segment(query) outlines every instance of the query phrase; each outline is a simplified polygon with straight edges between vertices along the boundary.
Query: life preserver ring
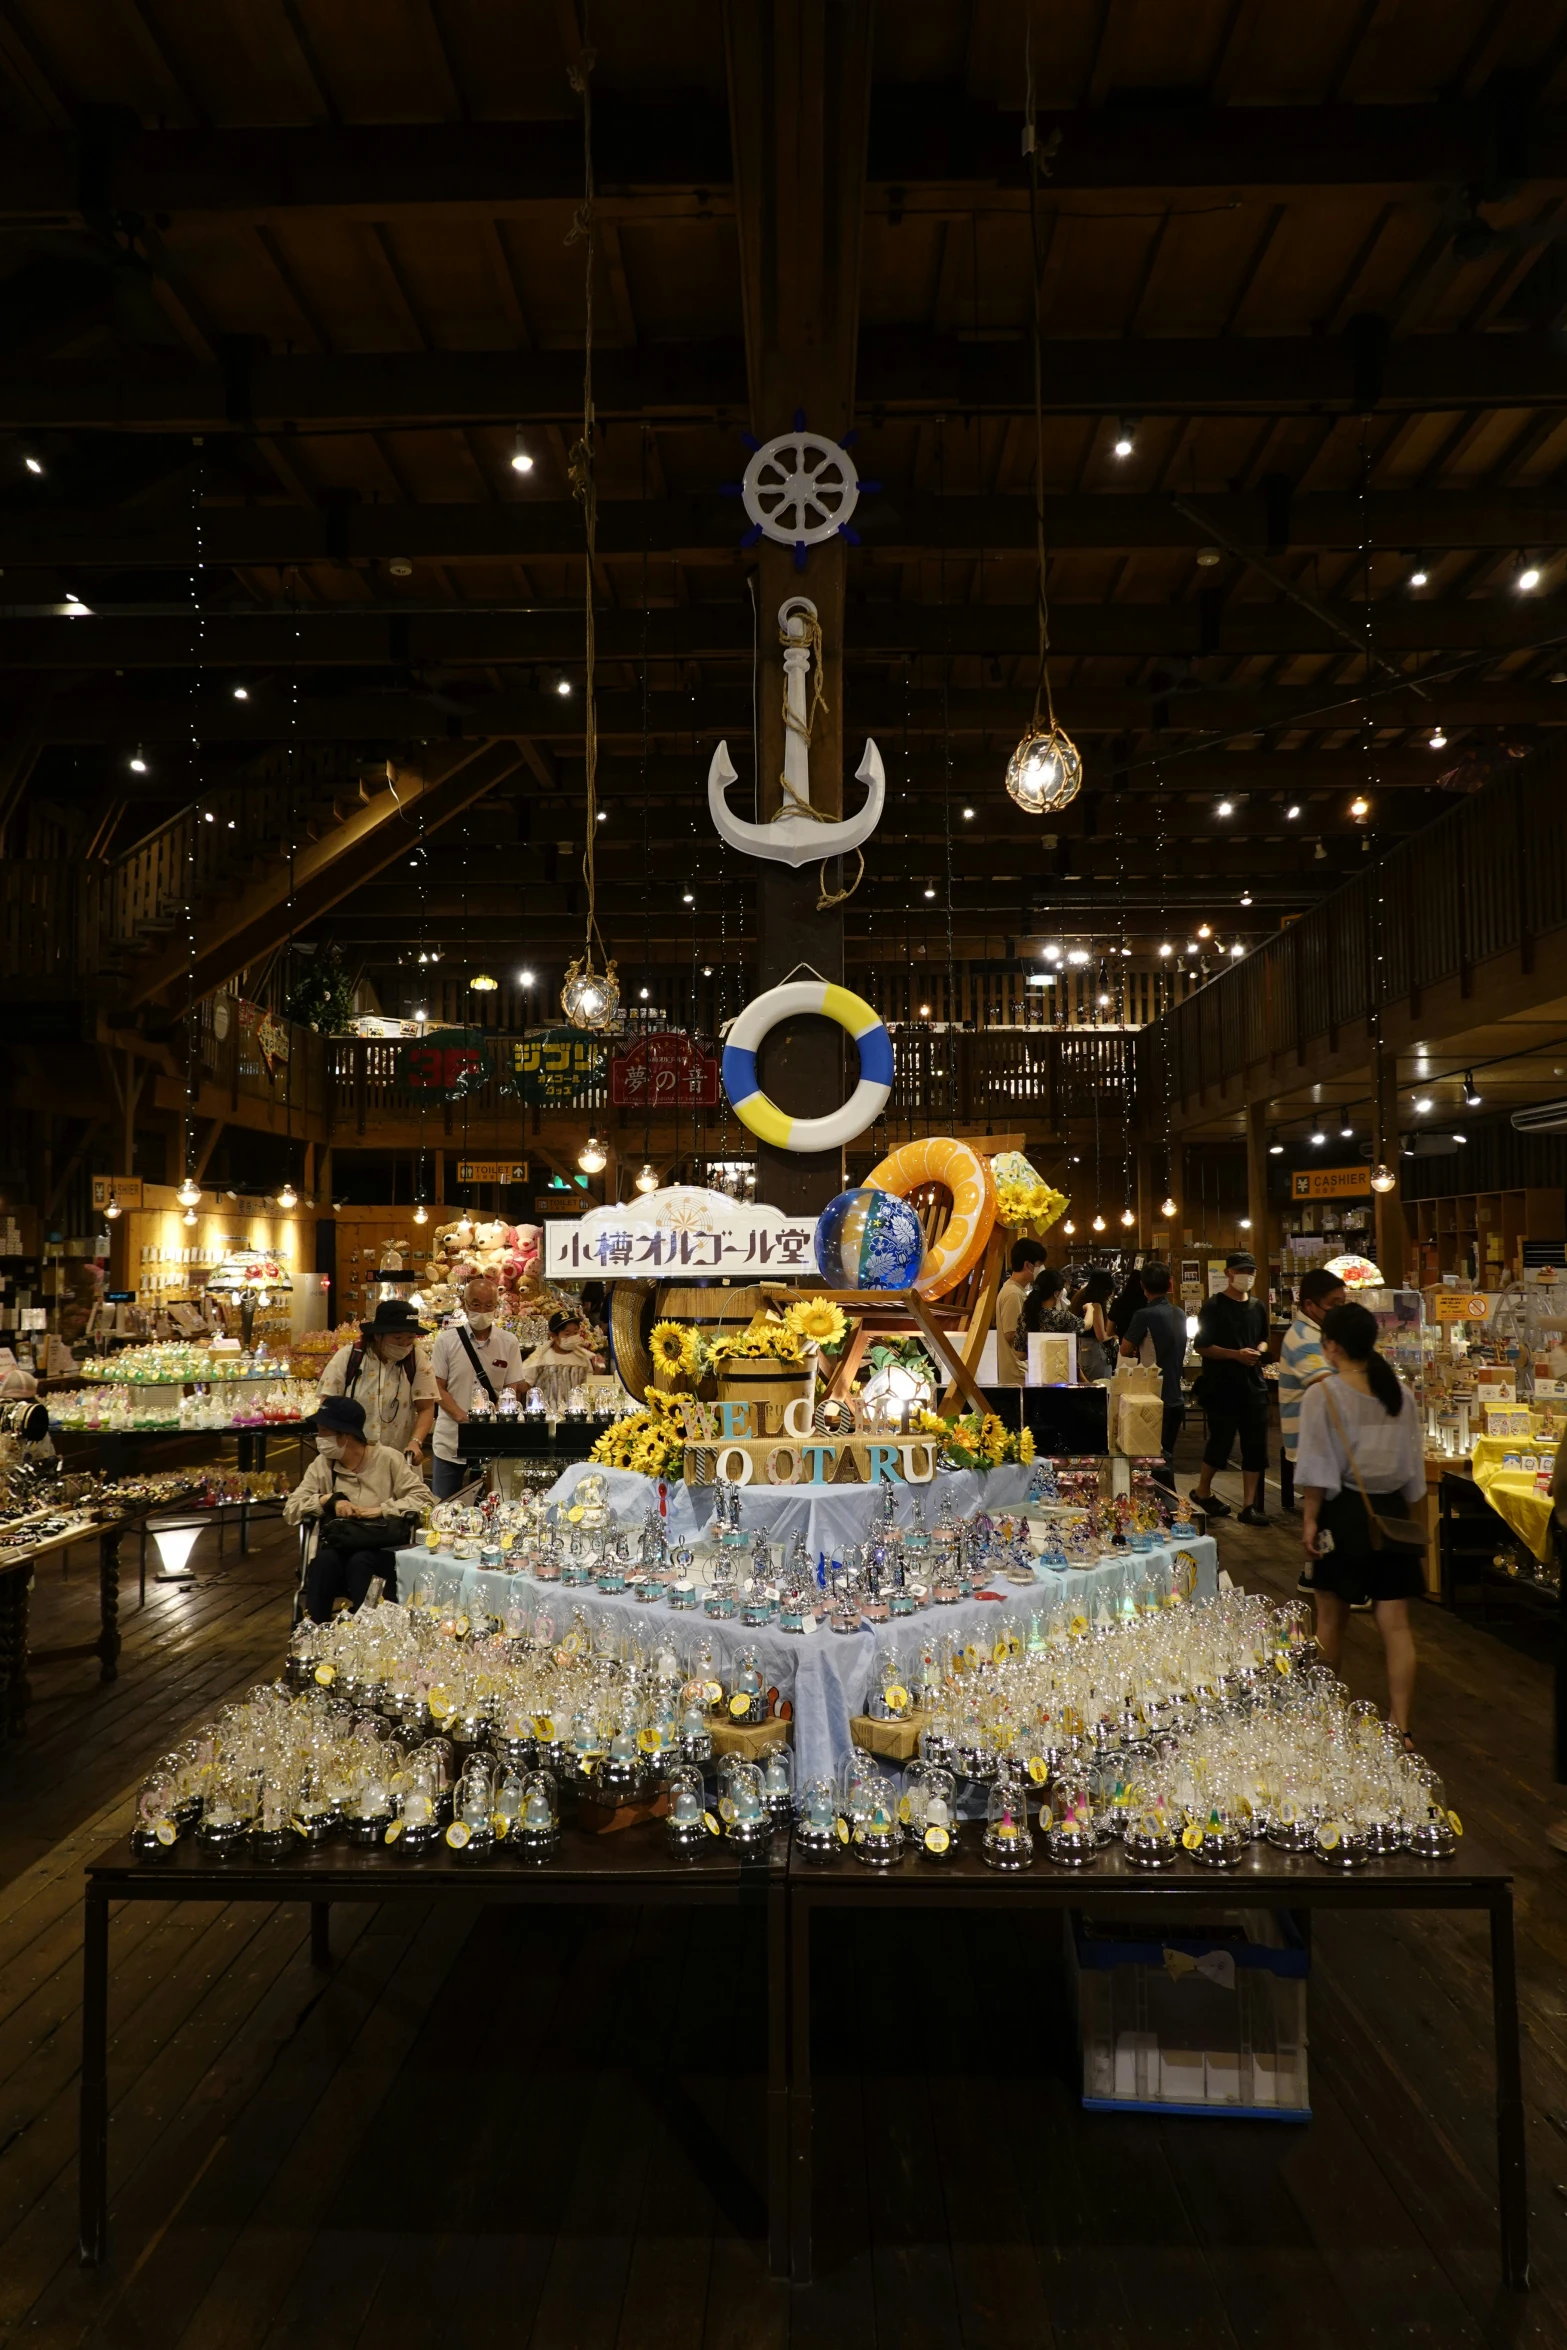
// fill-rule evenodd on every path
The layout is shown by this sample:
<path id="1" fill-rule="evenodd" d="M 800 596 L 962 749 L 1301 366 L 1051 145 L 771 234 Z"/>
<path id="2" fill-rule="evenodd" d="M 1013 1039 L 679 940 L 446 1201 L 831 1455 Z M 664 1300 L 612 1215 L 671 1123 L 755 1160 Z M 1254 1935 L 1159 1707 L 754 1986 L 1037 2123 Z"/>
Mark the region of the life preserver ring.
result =
<path id="1" fill-rule="evenodd" d="M 964 1143 L 949 1137 L 930 1137 L 906 1144 L 882 1161 L 865 1179 L 867 1184 L 905 1198 L 927 1183 L 941 1183 L 952 1194 L 952 1214 L 940 1238 L 927 1251 L 913 1287 L 924 1298 L 941 1297 L 962 1281 L 981 1258 L 997 1219 L 998 1197 L 990 1160 Z"/>
<path id="2" fill-rule="evenodd" d="M 730 1027 L 722 1058 L 722 1081 L 737 1118 L 761 1140 L 796 1153 L 818 1152 L 846 1146 L 864 1133 L 880 1115 L 890 1095 L 894 1074 L 893 1046 L 887 1028 L 870 1005 L 847 989 L 824 981 L 794 981 L 769 989 L 749 1004 Z M 860 1059 L 860 1079 L 853 1096 L 837 1111 L 824 1117 L 795 1119 L 780 1111 L 761 1090 L 756 1077 L 756 1053 L 763 1039 L 781 1019 L 814 1012 L 836 1021 L 855 1039 Z"/>

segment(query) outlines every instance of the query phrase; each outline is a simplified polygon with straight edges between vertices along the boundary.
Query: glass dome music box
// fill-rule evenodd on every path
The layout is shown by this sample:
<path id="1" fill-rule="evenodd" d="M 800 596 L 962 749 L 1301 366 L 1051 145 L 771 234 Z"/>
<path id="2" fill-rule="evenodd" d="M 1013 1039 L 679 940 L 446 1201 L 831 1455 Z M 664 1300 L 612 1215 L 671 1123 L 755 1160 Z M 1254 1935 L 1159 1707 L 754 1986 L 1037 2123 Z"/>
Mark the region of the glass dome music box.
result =
<path id="1" fill-rule="evenodd" d="M 1055 1864 L 1074 1868 L 1086 1866 L 1096 1858 L 1101 1845 L 1095 1827 L 1093 1790 L 1090 1774 L 1069 1771 L 1056 1780 L 1048 1798 L 1043 1834 L 1046 1856 Z"/>
<path id="2" fill-rule="evenodd" d="M 787 1826 L 793 1809 L 794 1769 L 792 1753 L 788 1745 L 780 1742 L 767 1750 L 760 1763 L 763 1778 L 764 1800 L 775 1826 Z"/>
<path id="3" fill-rule="evenodd" d="M 508 1840 L 524 1860 L 542 1861 L 552 1857 L 558 1847 L 560 1833 L 556 1781 L 550 1770 L 539 1769 L 528 1774 L 523 1783 L 521 1809 Z"/>
<path id="4" fill-rule="evenodd" d="M 957 1854 L 959 1831 L 954 1779 L 951 1773 L 940 1765 L 919 1763 L 911 1767 L 908 1797 L 911 1833 L 923 1858 L 945 1864 Z"/>
<path id="5" fill-rule="evenodd" d="M 138 1795 L 135 1820 L 130 1839 L 131 1851 L 139 1858 L 158 1858 L 173 1850 L 179 1833 L 174 1814 L 176 1792 L 174 1776 L 161 1767 L 148 1775 Z"/>
<path id="6" fill-rule="evenodd" d="M 483 1758 L 474 1754 L 465 1763 L 454 1794 L 454 1816 L 445 1832 L 445 1842 L 450 1849 L 469 1860 L 485 1857 L 492 1851 L 495 1839 L 493 1821 L 494 1789 L 491 1765 Z"/>
<path id="7" fill-rule="evenodd" d="M 879 1773 L 870 1783 L 867 1800 L 853 1830 L 852 1847 L 855 1858 L 867 1867 L 884 1868 L 894 1866 L 902 1855 L 903 1835 L 898 1815 L 898 1797 L 891 1779 Z"/>
<path id="8" fill-rule="evenodd" d="M 726 1839 L 744 1852 L 762 1854 L 769 1848 L 773 1830 L 771 1816 L 767 1808 L 762 1772 L 755 1764 L 736 1760 L 727 1764 L 719 1806 L 719 1813 Z"/>
<path id="9" fill-rule="evenodd" d="M 278 1862 L 290 1857 L 297 1847 L 297 1839 L 292 1822 L 292 1810 L 289 1788 L 278 1779 L 269 1777 L 262 1787 L 259 1812 L 251 1832 L 250 1851 L 257 1860 Z"/>
<path id="10" fill-rule="evenodd" d="M 829 1779 L 818 1777 L 808 1781 L 800 1791 L 794 1833 L 794 1849 L 804 1860 L 825 1864 L 837 1858 L 848 1836 L 847 1825 L 839 1815 L 836 1788 Z"/>
<path id="11" fill-rule="evenodd" d="M 203 1802 L 202 1816 L 196 1830 L 197 1843 L 210 1855 L 228 1855 L 238 1851 L 248 1836 L 253 1815 L 253 1797 L 249 1783 L 239 1772 L 220 1769 L 214 1771 Z"/>
<path id="12" fill-rule="evenodd" d="M 668 1779 L 668 1811 L 665 1823 L 666 1843 L 673 1852 L 689 1855 L 703 1848 L 710 1835 L 703 1780 L 700 1771 L 688 1765 L 679 1765 L 671 1772 Z"/>
<path id="13" fill-rule="evenodd" d="M 1026 1797 L 1021 1783 L 1004 1775 L 992 1786 L 987 1803 L 986 1821 L 982 1842 L 982 1856 L 988 1865 L 999 1870 L 1014 1871 L 1031 1866 L 1033 1857 L 1033 1838 L 1028 1825 Z"/>

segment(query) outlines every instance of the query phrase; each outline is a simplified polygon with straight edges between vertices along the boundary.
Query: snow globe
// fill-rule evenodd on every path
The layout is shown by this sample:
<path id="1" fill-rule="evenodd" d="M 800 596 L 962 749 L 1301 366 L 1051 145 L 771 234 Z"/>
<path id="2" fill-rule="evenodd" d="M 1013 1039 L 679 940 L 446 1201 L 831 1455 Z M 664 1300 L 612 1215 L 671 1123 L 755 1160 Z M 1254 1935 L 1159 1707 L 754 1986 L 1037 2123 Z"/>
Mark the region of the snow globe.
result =
<path id="1" fill-rule="evenodd" d="M 869 1785 L 867 1800 L 853 1830 L 852 1847 L 856 1859 L 868 1867 L 887 1868 L 896 1864 L 902 1854 L 903 1836 L 898 1814 L 898 1800 L 892 1780 L 877 1773 Z"/>
<path id="2" fill-rule="evenodd" d="M 764 1854 L 769 1847 L 773 1830 L 772 1819 L 766 1805 L 762 1773 L 755 1764 L 736 1760 L 729 1766 L 719 1807 L 725 1838 L 746 1854 Z"/>
<path id="3" fill-rule="evenodd" d="M 445 1832 L 445 1842 L 450 1849 L 467 1859 L 484 1858 L 494 1847 L 493 1813 L 494 1789 L 491 1766 L 484 1758 L 474 1755 L 465 1763 L 454 1794 L 454 1816 Z"/>
<path id="4" fill-rule="evenodd" d="M 1083 1867 L 1095 1860 L 1101 1844 L 1095 1826 L 1093 1793 L 1089 1774 L 1079 1771 L 1068 1771 L 1055 1782 L 1048 1801 L 1048 1819 L 1042 1834 L 1047 1857 L 1055 1864 L 1070 1867 Z"/>
<path id="5" fill-rule="evenodd" d="M 920 1853 L 927 1860 L 944 1863 L 954 1857 L 958 1844 L 958 1820 L 954 1781 L 951 1773 L 939 1765 L 922 1766 L 917 1788 L 910 1791 L 911 1826 L 916 1836 Z"/>

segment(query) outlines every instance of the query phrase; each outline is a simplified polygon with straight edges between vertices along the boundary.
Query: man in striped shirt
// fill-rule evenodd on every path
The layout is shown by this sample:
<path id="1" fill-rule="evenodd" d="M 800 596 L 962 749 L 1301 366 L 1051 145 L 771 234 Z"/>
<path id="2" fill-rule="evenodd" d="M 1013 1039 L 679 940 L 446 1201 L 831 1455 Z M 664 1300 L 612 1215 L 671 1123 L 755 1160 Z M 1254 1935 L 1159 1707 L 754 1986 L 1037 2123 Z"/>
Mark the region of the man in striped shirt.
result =
<path id="1" fill-rule="evenodd" d="M 1297 1310 L 1280 1348 L 1277 1383 L 1281 1431 L 1281 1509 L 1294 1513 L 1293 1480 L 1302 1397 L 1308 1387 L 1331 1375 L 1331 1367 L 1321 1349 L 1320 1325 L 1326 1313 L 1345 1301 L 1345 1288 L 1339 1277 L 1320 1268 L 1307 1271 L 1300 1284 Z M 1311 1586 L 1309 1564 L 1301 1576 L 1298 1587 L 1309 1592 Z"/>

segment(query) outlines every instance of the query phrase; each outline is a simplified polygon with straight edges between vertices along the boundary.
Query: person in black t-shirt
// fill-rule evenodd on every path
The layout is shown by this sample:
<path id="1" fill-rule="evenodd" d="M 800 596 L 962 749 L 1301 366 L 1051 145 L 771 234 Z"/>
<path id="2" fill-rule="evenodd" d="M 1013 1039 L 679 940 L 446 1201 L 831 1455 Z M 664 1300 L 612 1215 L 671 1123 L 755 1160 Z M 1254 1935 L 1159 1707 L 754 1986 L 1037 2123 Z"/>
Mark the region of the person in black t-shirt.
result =
<path id="1" fill-rule="evenodd" d="M 1208 1436 L 1198 1481 L 1190 1498 L 1210 1516 L 1229 1516 L 1229 1506 L 1211 1492 L 1215 1471 L 1227 1467 L 1232 1447 L 1239 1436 L 1244 1497 L 1239 1522 L 1253 1527 L 1267 1523 L 1261 1503 L 1267 1456 L 1267 1404 L 1262 1371 L 1267 1330 L 1266 1308 L 1250 1296 L 1257 1268 L 1251 1253 L 1239 1250 L 1226 1256 L 1226 1287 L 1210 1296 L 1202 1307 L 1194 1345 L 1205 1366 L 1194 1390 L 1207 1420 Z"/>

